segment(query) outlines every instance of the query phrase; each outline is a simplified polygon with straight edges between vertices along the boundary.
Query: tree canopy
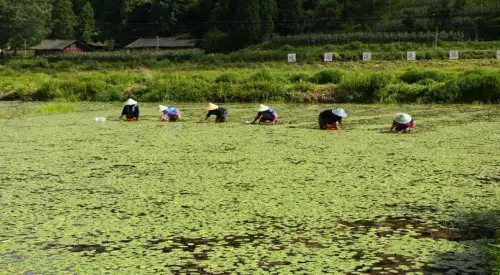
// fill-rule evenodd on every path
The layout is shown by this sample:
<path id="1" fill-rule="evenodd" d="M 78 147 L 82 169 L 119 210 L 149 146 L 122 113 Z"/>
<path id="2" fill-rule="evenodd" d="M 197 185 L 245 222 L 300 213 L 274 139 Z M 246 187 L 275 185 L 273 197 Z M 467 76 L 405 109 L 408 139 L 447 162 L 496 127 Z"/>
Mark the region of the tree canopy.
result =
<path id="1" fill-rule="evenodd" d="M 83 41 L 116 41 L 116 46 L 123 46 L 140 37 L 171 36 L 190 36 L 202 39 L 204 46 L 215 50 L 232 50 L 265 41 L 273 34 L 288 35 L 311 33 L 374 32 L 420 32 L 433 31 L 437 28 L 441 31 L 462 31 L 467 39 L 490 40 L 500 39 L 500 1 L 484 0 L 323 0 L 22 0 L 0 0 L 0 45 L 15 48 L 23 47 L 25 39 L 30 47 L 44 38 L 71 39 L 79 39 Z"/>

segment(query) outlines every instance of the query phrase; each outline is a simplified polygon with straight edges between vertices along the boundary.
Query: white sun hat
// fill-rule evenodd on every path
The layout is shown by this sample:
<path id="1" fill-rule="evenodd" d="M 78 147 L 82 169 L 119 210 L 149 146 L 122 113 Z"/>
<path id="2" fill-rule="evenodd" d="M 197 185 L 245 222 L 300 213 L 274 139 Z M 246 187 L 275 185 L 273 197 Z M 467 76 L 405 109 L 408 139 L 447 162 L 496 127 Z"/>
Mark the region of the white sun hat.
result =
<path id="1" fill-rule="evenodd" d="M 410 115 L 403 113 L 399 113 L 395 115 L 393 119 L 396 123 L 403 124 L 407 124 L 411 122 L 412 118 Z"/>
<path id="2" fill-rule="evenodd" d="M 136 101 L 131 98 L 130 98 L 123 104 L 126 105 L 136 105 L 137 103 L 137 101 Z"/>
<path id="3" fill-rule="evenodd" d="M 263 112 L 269 110 L 269 107 L 265 105 L 261 104 L 258 106 L 257 106 L 255 110 L 259 112 Z"/>
<path id="4" fill-rule="evenodd" d="M 157 111 L 164 111 L 168 109 L 168 107 L 163 105 L 159 105 L 159 108 L 158 106 Z"/>
<path id="5" fill-rule="evenodd" d="M 343 108 L 335 108 L 337 109 L 333 109 L 332 112 L 333 114 L 338 116 L 342 118 L 346 118 L 347 117 L 347 113 L 345 112 Z"/>
<path id="6" fill-rule="evenodd" d="M 218 106 L 212 103 L 209 103 L 208 107 L 207 108 L 208 111 L 214 110 L 219 108 Z"/>

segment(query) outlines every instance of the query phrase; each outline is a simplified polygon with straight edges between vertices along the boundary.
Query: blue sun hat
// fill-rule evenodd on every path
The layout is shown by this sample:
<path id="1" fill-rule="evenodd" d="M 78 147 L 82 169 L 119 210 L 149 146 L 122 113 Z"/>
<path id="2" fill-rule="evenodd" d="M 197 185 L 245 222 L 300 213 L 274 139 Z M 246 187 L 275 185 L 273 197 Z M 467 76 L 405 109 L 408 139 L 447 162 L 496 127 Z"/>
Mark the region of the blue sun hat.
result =
<path id="1" fill-rule="evenodd" d="M 345 112 L 343 108 L 337 108 L 333 110 L 332 111 L 333 114 L 342 118 L 346 118 L 348 116 L 346 112 Z"/>

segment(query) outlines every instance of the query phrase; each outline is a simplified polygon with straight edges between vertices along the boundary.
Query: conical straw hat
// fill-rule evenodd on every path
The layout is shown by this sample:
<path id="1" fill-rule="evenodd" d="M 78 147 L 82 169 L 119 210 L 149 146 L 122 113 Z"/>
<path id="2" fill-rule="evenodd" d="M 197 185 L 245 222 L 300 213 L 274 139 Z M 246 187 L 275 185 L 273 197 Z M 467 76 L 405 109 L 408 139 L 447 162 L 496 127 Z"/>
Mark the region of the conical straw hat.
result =
<path id="1" fill-rule="evenodd" d="M 255 110 L 259 112 L 263 112 L 269 110 L 269 107 L 265 105 L 261 104 L 258 106 L 257 106 Z"/>
<path id="2" fill-rule="evenodd" d="M 345 118 L 347 117 L 347 113 L 345 112 L 343 108 L 338 108 L 333 110 L 332 109 L 332 113 L 340 117 Z"/>
<path id="3" fill-rule="evenodd" d="M 214 110 L 220 108 L 216 105 L 212 103 L 209 103 L 208 108 L 207 106 L 207 110 L 212 111 L 210 110 Z"/>
<path id="4" fill-rule="evenodd" d="M 158 105 L 160 106 L 156 109 L 159 111 L 164 111 L 168 109 L 168 107 L 163 105 Z"/>
<path id="5" fill-rule="evenodd" d="M 403 124 L 407 124 L 411 122 L 412 118 L 410 115 L 403 113 L 399 113 L 395 115 L 393 119 L 396 123 Z"/>
<path id="6" fill-rule="evenodd" d="M 126 105 L 136 105 L 137 103 L 136 101 L 130 98 L 123 104 Z"/>

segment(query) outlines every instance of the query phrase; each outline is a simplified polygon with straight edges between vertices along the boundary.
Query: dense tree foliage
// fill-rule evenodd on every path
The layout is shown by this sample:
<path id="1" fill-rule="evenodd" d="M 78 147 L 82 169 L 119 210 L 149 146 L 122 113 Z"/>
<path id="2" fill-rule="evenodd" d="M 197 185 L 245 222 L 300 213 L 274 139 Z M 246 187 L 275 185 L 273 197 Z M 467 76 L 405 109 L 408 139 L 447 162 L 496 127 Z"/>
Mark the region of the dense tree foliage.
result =
<path id="1" fill-rule="evenodd" d="M 22 0 L 0 0 L 0 44 L 18 48 L 27 40 L 29 45 L 36 44 L 41 38 L 72 38 L 88 41 L 116 41 L 116 46 L 123 46 L 139 37 L 170 36 L 190 36 L 203 39 L 203 46 L 213 51 L 222 50 L 232 50 L 268 40 L 272 34 L 289 35 L 309 33 L 376 32 L 414 32 L 443 31 L 459 31 L 464 33 L 466 39 L 489 40 L 500 40 L 500 1 L 486 0 Z"/>
<path id="2" fill-rule="evenodd" d="M 78 30 L 78 39 L 79 39 L 86 42 L 92 41 L 92 37 L 97 34 L 96 31 L 95 26 L 94 11 L 90 3 L 91 2 L 86 2 L 80 11 Z"/>
<path id="3" fill-rule="evenodd" d="M 52 26 L 53 24 L 52 32 L 49 38 L 58 39 L 70 39 L 75 37 L 75 28 L 77 25 L 77 19 L 73 11 L 72 6 L 72 2 L 69 0 L 55 0 L 53 5 L 52 14 Z"/>
<path id="4" fill-rule="evenodd" d="M 24 45 L 30 46 L 36 44 L 39 40 L 48 35 L 51 31 L 50 20 L 51 16 L 52 6 L 48 0 L 25 0 L 21 1 L 17 0 L 0 0 L 0 45 L 4 46 L 8 45 L 15 51 L 24 47 Z"/>

